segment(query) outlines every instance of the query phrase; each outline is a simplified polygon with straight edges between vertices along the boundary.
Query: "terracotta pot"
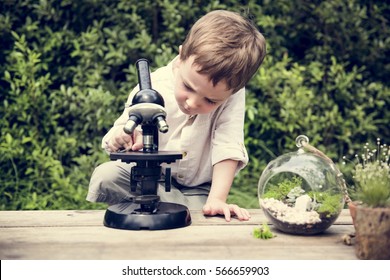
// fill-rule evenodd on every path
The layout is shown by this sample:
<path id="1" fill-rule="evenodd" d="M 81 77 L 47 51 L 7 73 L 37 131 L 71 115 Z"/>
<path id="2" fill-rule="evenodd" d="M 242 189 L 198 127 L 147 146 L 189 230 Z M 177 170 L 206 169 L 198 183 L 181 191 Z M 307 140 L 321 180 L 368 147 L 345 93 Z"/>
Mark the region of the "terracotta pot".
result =
<path id="1" fill-rule="evenodd" d="M 390 208 L 370 208 L 350 203 L 349 206 L 350 213 L 354 224 L 356 237 L 355 244 L 355 251 L 358 258 L 363 259 L 390 259 Z"/>
<path id="2" fill-rule="evenodd" d="M 355 225 L 356 213 L 356 211 L 357 203 L 353 202 L 349 202 L 348 205 L 349 211 L 353 221 L 353 225 Z"/>

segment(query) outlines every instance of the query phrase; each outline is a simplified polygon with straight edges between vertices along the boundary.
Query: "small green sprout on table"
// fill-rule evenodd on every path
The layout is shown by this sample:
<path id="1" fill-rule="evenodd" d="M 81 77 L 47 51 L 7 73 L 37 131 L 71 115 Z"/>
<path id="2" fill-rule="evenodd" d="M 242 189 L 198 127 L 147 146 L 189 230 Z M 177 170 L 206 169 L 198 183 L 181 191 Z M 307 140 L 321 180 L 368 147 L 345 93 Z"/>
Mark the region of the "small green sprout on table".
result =
<path id="1" fill-rule="evenodd" d="M 276 235 L 272 233 L 267 223 L 264 222 L 261 226 L 258 227 L 253 230 L 253 236 L 258 239 L 270 239 L 274 237 L 276 237 Z"/>

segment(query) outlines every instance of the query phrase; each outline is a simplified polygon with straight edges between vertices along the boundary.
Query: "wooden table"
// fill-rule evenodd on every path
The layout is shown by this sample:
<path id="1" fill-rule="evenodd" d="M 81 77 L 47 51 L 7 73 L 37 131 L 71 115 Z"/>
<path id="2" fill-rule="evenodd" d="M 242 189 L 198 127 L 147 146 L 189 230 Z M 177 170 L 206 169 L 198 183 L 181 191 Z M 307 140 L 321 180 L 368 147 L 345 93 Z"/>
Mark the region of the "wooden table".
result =
<path id="1" fill-rule="evenodd" d="M 133 231 L 108 228 L 103 225 L 104 210 L 97 210 L 79 211 L 75 210 L 47 211 L 0 211 L 0 259 L 5 260 L 31 259 L 38 260 L 52 259 L 73 260 L 91 259 L 114 260 L 151 260 L 155 259 L 166 260 L 201 260 L 205 259 L 224 260 L 257 260 L 261 259 L 276 260 L 304 259 L 313 260 L 325 260 L 356 259 L 353 246 L 346 246 L 342 240 L 343 235 L 355 232 L 348 210 L 343 210 L 336 222 L 322 234 L 313 236 L 300 236 L 285 234 L 270 227 L 277 237 L 267 240 L 257 239 L 252 236 L 253 229 L 263 223 L 266 219 L 261 209 L 250 209 L 252 218 L 245 222 L 234 220 L 227 222 L 221 217 L 204 217 L 200 211 L 191 211 L 192 223 L 189 227 L 170 230 L 150 231 Z"/>

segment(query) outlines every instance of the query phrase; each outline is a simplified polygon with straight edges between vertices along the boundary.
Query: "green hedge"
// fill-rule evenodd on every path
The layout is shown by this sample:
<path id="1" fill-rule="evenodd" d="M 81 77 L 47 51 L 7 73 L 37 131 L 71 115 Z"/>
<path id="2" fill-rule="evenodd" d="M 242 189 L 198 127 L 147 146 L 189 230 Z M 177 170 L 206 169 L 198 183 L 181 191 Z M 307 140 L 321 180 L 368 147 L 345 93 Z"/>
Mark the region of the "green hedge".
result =
<path id="1" fill-rule="evenodd" d="M 314 145 L 338 162 L 342 156 L 352 154 L 365 142 L 376 138 L 389 139 L 389 55 L 390 35 L 388 19 L 389 5 L 381 1 L 336 0 L 322 1 L 285 0 L 273 1 L 186 1 L 86 0 L 82 1 L 64 0 L 5 0 L 0 3 L 0 187 L 0 209 L 80 209 L 101 208 L 106 206 L 86 202 L 85 198 L 90 176 L 95 166 L 109 159 L 100 148 L 100 140 L 121 112 L 128 93 L 138 83 L 134 63 L 140 56 L 150 59 L 152 69 L 162 66 L 174 57 L 187 31 L 196 19 L 207 12 L 216 9 L 228 9 L 249 14 L 267 39 L 269 52 L 264 64 L 248 86 L 247 111 L 245 130 L 250 163 L 236 178 L 229 200 L 245 207 L 258 207 L 257 194 L 257 182 L 267 162 L 279 155 L 295 150 L 294 141 L 299 134 L 306 134 Z"/>

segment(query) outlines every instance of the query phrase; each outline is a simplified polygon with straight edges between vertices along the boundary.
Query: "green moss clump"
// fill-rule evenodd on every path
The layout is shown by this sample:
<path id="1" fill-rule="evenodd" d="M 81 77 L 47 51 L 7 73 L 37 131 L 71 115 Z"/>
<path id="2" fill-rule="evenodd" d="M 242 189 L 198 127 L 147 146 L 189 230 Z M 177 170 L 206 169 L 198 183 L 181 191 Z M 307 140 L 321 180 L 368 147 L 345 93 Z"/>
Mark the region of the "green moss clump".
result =
<path id="1" fill-rule="evenodd" d="M 340 194 L 331 195 L 331 194 L 324 192 L 322 193 L 318 194 L 314 197 L 317 201 L 319 206 L 316 210 L 316 211 L 321 214 L 325 214 L 327 218 L 336 214 L 340 211 L 340 202 L 342 199 L 342 195 Z"/>
<path id="2" fill-rule="evenodd" d="M 271 185 L 268 190 L 268 191 L 264 193 L 263 198 L 273 198 L 279 200 L 285 200 L 292 189 L 296 187 L 302 187 L 302 178 L 298 176 L 295 176 L 290 179 L 285 179 L 281 182 L 276 185 Z"/>
<path id="3" fill-rule="evenodd" d="M 272 233 L 267 223 L 263 223 L 260 227 L 254 229 L 253 232 L 253 236 L 258 239 L 270 239 L 276 236 L 276 235 Z"/>

